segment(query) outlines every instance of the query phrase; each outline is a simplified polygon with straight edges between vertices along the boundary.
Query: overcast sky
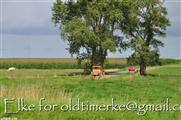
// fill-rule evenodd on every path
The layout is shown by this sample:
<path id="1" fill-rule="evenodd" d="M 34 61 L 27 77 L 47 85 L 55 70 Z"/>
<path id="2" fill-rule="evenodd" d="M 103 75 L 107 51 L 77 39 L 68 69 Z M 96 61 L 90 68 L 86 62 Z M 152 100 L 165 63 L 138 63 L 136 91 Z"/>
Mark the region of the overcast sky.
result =
<path id="1" fill-rule="evenodd" d="M 28 57 L 35 58 L 47 58 L 45 57 L 51 58 L 56 57 L 54 58 L 63 57 L 71 57 L 67 50 L 64 49 L 68 47 L 61 39 L 59 30 L 54 25 L 51 20 L 51 9 L 54 0 L 1 0 L 0 11 L 1 22 L 0 26 L 1 30 L 1 38 L 0 47 L 1 57 L 23 57 L 30 58 Z M 168 10 L 168 17 L 171 21 L 171 25 L 167 31 L 167 35 L 165 38 L 161 38 L 165 45 L 164 47 L 160 49 L 161 57 L 164 58 L 172 58 L 181 59 L 181 19 L 181 0 L 166 0 L 165 5 Z M 119 53 L 109 53 L 108 57 L 126 57 L 130 55 L 132 51 L 128 50 L 128 51 L 121 54 Z"/>

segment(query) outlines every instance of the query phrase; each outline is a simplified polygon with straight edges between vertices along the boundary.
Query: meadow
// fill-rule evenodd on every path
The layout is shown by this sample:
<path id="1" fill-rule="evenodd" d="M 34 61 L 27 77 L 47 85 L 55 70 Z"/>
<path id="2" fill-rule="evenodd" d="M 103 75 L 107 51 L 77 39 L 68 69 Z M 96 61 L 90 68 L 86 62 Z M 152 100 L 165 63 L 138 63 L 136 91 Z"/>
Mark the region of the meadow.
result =
<path id="1" fill-rule="evenodd" d="M 152 120 L 181 120 L 181 111 L 174 112 L 172 111 L 164 111 L 160 112 L 152 111 L 145 114 L 141 116 L 137 114 L 138 112 L 137 110 L 129 111 L 118 111 L 120 112 L 112 111 L 71 111 L 64 112 L 59 110 L 53 111 L 48 111 L 20 112 L 16 114 L 3 114 L 4 108 L 3 98 L 24 98 L 28 104 L 29 103 L 37 104 L 42 97 L 46 98 L 46 103 L 53 103 L 64 104 L 69 102 L 70 98 L 75 99 L 80 98 L 80 100 L 84 102 L 89 101 L 98 104 L 110 104 L 113 97 L 116 101 L 116 103 L 126 103 L 130 101 L 134 101 L 139 104 L 159 104 L 168 97 L 171 105 L 177 104 L 181 105 L 181 62 L 171 63 L 167 65 L 150 67 L 149 66 L 148 71 L 149 75 L 145 77 L 141 76 L 137 73 L 129 73 L 112 77 L 106 77 L 102 79 L 94 79 L 89 75 L 75 75 L 69 73 L 80 73 L 84 71 L 80 69 L 37 69 L 33 68 L 29 69 L 18 69 L 15 71 L 9 72 L 5 69 L 0 69 L 0 96 L 1 100 L 0 107 L 0 118 L 10 117 L 11 118 L 16 118 L 19 120 L 86 120 Z M 119 63 L 117 59 L 112 59 L 111 63 L 122 64 L 126 64 L 125 60 Z M 120 71 L 124 71 L 127 69 L 125 67 L 119 69 Z M 47 63 L 52 61 L 47 60 L 43 61 Z M 16 105 L 11 108 L 16 110 Z M 32 60 L 31 63 L 35 62 L 37 61 Z M 11 61 L 14 63 L 16 61 Z M 26 60 L 26 64 L 28 63 Z M 24 62 L 25 60 L 21 61 Z"/>

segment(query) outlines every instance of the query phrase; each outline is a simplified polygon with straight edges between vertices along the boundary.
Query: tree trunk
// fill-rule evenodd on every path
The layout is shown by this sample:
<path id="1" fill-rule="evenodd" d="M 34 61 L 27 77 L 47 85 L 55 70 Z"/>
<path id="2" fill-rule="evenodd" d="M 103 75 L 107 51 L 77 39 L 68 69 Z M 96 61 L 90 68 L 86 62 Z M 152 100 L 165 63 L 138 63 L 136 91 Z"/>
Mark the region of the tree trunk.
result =
<path id="1" fill-rule="evenodd" d="M 99 49 L 96 49 L 96 47 L 93 47 L 92 50 L 92 55 L 90 61 L 91 59 L 91 69 L 92 67 L 92 66 L 97 65 L 101 65 L 103 68 L 107 54 L 107 50 L 102 50 L 104 49 L 100 47 Z"/>
<path id="2" fill-rule="evenodd" d="M 144 60 L 142 59 L 140 63 L 140 75 L 146 76 L 147 75 L 146 72 L 146 65 Z"/>
<path id="3" fill-rule="evenodd" d="M 92 50 L 91 63 L 91 71 L 93 66 L 94 64 L 95 66 L 96 58 L 95 60 L 96 54 L 96 47 L 93 47 Z"/>
<path id="4" fill-rule="evenodd" d="M 101 47 L 99 53 L 100 51 L 99 58 L 100 58 L 99 62 L 102 67 L 103 67 L 105 62 L 106 56 L 106 50 L 102 50 L 104 49 Z"/>

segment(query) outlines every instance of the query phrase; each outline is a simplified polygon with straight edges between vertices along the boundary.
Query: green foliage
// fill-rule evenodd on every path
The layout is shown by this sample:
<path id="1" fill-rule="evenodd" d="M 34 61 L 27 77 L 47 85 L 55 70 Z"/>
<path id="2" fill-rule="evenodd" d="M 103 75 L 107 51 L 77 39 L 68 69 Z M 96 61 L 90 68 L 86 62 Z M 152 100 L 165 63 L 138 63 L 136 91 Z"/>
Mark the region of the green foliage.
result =
<path id="1" fill-rule="evenodd" d="M 115 30 L 121 30 L 130 41 L 129 47 L 131 47 L 134 51 L 133 55 L 128 59 L 134 59 L 133 63 L 139 63 L 141 71 L 145 74 L 147 64 L 148 65 L 153 65 L 160 64 L 159 59 L 159 46 L 163 46 L 163 43 L 157 38 L 166 36 L 165 29 L 170 25 L 169 21 L 166 16 L 167 15 L 167 11 L 163 4 L 163 2 L 159 0 L 134 0 L 136 1 L 128 0 L 121 1 L 115 0 L 88 0 L 77 0 L 76 2 L 71 0 L 66 2 L 61 2 L 61 0 L 57 0 L 54 4 L 52 9 L 53 15 L 52 19 L 55 24 L 60 26 L 64 40 L 68 41 L 69 47 L 68 51 L 72 54 L 76 54 L 80 62 L 85 59 L 90 60 L 90 65 L 104 65 L 107 54 L 108 51 L 113 52 L 117 50 L 121 51 L 127 48 L 128 44 L 118 37 L 113 35 Z"/>
<path id="2" fill-rule="evenodd" d="M 147 47 L 143 47 L 145 48 L 144 50 L 143 48 L 140 50 L 135 51 L 129 58 L 128 56 L 128 64 L 130 64 L 135 65 L 133 64 L 139 65 L 141 60 L 142 57 L 145 62 L 147 66 L 161 65 L 161 62 L 159 58 L 160 55 L 159 55 L 157 50 L 153 50 L 151 51 L 148 49 L 146 49 Z"/>
<path id="3" fill-rule="evenodd" d="M 88 61 L 84 63 L 84 74 L 90 74 L 92 69 L 91 66 L 92 68 L 90 61 L 89 63 Z"/>
<path id="4" fill-rule="evenodd" d="M 133 55 L 128 60 L 131 61 L 130 59 L 134 59 L 135 60 L 131 60 L 135 62 L 132 63 L 136 63 L 140 64 L 140 68 L 143 74 L 145 74 L 146 68 L 147 65 L 151 65 L 160 64 L 159 59 L 159 46 L 163 46 L 163 43 L 157 38 L 162 37 L 164 37 L 166 33 L 165 32 L 166 28 L 170 25 L 169 21 L 166 17 L 167 13 L 167 11 L 163 4 L 164 3 L 159 0 L 140 0 L 136 1 L 130 1 L 124 2 L 123 6 L 123 13 L 124 19 L 122 25 L 121 23 L 122 30 L 126 35 L 127 37 L 131 39 L 130 46 L 134 51 Z"/>
<path id="5" fill-rule="evenodd" d="M 84 59 L 90 60 L 90 62 L 91 66 L 96 64 L 97 65 L 104 65 L 108 50 L 115 53 L 116 49 L 120 49 L 125 48 L 122 46 L 126 46 L 126 43 L 121 40 L 116 38 L 113 34 L 113 32 L 117 29 L 119 29 L 119 25 L 118 25 L 123 18 L 123 16 L 121 10 L 121 6 L 122 2 L 121 1 L 113 0 L 98 0 L 100 1 L 94 0 L 89 0 L 91 1 L 83 0 L 78 0 L 75 2 L 73 1 L 61 2 L 61 0 L 57 0 L 54 4 L 53 8 L 52 9 L 53 17 L 52 15 L 53 22 L 57 25 L 59 25 L 62 32 L 61 33 L 65 41 L 68 41 L 69 48 L 68 49 L 71 54 L 76 54 L 78 58 L 79 59 L 83 60 Z"/>

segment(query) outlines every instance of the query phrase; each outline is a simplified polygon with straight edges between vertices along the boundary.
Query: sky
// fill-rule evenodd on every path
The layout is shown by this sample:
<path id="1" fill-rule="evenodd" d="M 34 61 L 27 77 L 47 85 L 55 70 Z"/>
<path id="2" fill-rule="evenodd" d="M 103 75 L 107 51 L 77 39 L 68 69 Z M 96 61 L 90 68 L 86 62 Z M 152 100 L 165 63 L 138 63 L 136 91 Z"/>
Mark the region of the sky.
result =
<path id="1" fill-rule="evenodd" d="M 60 31 L 52 22 L 51 18 L 52 14 L 51 13 L 51 9 L 53 5 L 54 0 L 0 0 L 0 34 L 0 58 L 62 58 L 72 57 L 65 48 L 68 48 L 67 43 L 62 40 L 60 35 Z M 166 30 L 167 36 L 164 38 L 160 38 L 163 43 L 164 43 L 164 47 L 160 49 L 161 58 L 168 58 L 181 59 L 181 0 L 165 0 L 165 5 L 168 10 L 168 17 L 172 25 Z M 109 53 L 107 57 L 127 57 L 131 55 L 132 51 L 128 49 L 128 50 L 122 53 L 117 52 L 115 53 Z"/>

